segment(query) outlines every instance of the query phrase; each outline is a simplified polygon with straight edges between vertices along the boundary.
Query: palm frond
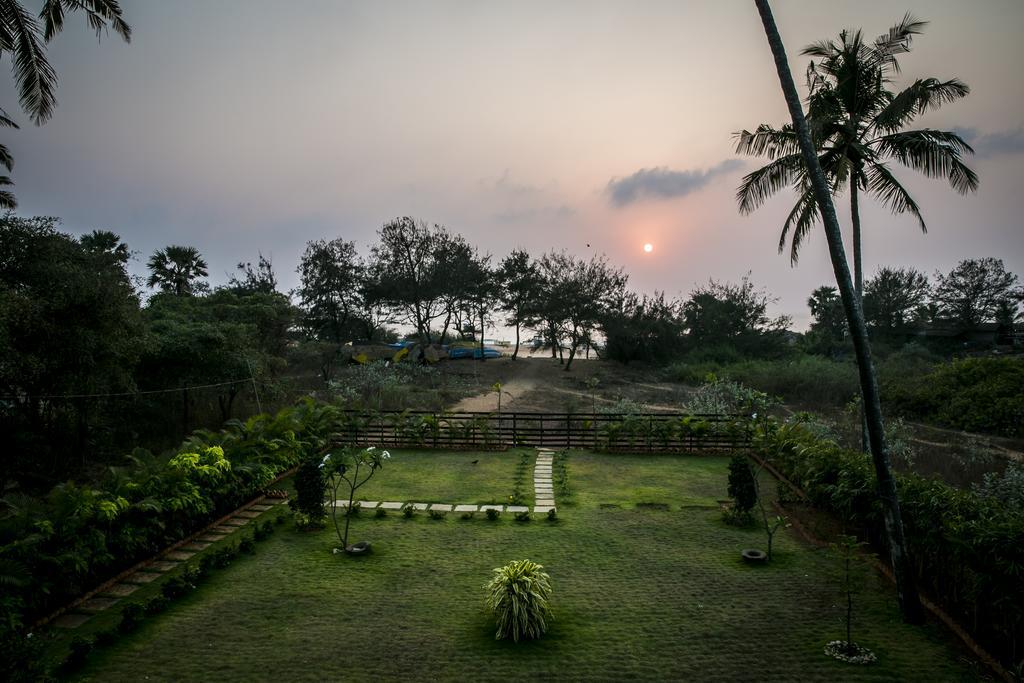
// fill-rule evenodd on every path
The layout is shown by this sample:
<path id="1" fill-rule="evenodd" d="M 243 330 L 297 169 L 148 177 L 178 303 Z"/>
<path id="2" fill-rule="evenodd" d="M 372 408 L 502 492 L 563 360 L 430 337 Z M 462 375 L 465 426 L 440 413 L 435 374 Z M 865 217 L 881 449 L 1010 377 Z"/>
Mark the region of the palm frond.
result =
<path id="1" fill-rule="evenodd" d="M 799 258 L 799 251 L 806 236 L 817 220 L 819 213 L 816 199 L 813 190 L 808 183 L 803 183 L 804 190 L 785 221 L 778 245 L 779 254 L 785 250 L 787 239 L 791 236 L 790 262 L 792 266 L 796 266 Z"/>
<path id="2" fill-rule="evenodd" d="M 754 211 L 776 192 L 790 185 L 805 173 L 801 155 L 797 153 L 777 159 L 764 166 L 746 175 L 737 191 L 736 198 L 739 204 L 739 209 L 742 214 L 748 214 Z"/>
<path id="3" fill-rule="evenodd" d="M 0 145 L 0 165 L 4 166 L 9 171 L 13 170 L 14 160 L 8 148 L 4 145 Z"/>
<path id="4" fill-rule="evenodd" d="M 85 11 L 89 25 L 95 32 L 99 39 L 108 26 L 129 43 L 132 31 L 122 17 L 122 11 L 118 0 L 47 0 L 39 16 L 44 22 L 44 39 L 48 42 L 63 29 L 65 11 Z"/>
<path id="5" fill-rule="evenodd" d="M 875 52 L 893 66 L 895 72 L 899 74 L 899 66 L 893 56 L 897 54 L 902 54 L 909 51 L 913 36 L 921 34 L 928 22 L 920 20 L 908 12 L 901 21 L 889 29 L 888 33 L 880 35 L 875 41 L 873 47 Z"/>
<path id="6" fill-rule="evenodd" d="M 961 155 L 965 153 L 973 153 L 973 149 L 955 133 L 928 129 L 912 131 L 902 131 L 883 136 L 872 142 L 872 146 L 883 156 L 891 156 L 901 163 L 922 173 L 929 177 L 947 178 L 955 189 L 962 194 L 978 189 L 978 180 L 977 175 L 961 161 Z"/>
<path id="7" fill-rule="evenodd" d="M 8 28 L 15 78 L 19 91 L 19 98 L 23 108 L 27 111 L 38 126 L 51 117 L 56 104 L 55 92 L 57 80 L 55 71 L 46 59 L 44 50 L 38 39 L 39 35 L 39 24 L 18 2 L 2 2 L 0 6 L 0 23 Z"/>
<path id="8" fill-rule="evenodd" d="M 799 153 L 799 143 L 791 124 L 785 124 L 779 130 L 767 124 L 760 124 L 753 133 L 746 130 L 737 132 L 733 136 L 736 141 L 736 153 L 752 156 L 763 156 L 773 159 L 783 156 Z"/>
<path id="9" fill-rule="evenodd" d="M 892 174 L 888 167 L 883 163 L 873 163 L 865 171 L 868 183 L 867 190 L 889 208 L 893 214 L 911 213 L 918 221 L 922 231 L 927 233 L 927 228 L 920 211 L 920 207 L 907 191 Z"/>
<path id="10" fill-rule="evenodd" d="M 872 124 L 879 129 L 885 131 L 894 131 L 899 129 L 919 114 L 931 109 L 936 109 L 943 104 L 952 102 L 967 96 L 970 92 L 970 88 L 957 78 L 941 81 L 935 78 L 918 79 L 918 80 L 894 96 L 888 104 L 876 115 Z"/>

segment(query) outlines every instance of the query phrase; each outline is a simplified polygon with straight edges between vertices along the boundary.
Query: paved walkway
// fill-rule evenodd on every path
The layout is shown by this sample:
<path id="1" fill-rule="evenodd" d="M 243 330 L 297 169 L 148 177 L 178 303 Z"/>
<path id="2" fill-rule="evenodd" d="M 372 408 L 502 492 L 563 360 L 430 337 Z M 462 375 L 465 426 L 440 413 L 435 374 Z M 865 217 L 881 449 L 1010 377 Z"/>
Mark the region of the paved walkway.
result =
<path id="1" fill-rule="evenodd" d="M 264 498 L 259 502 L 239 510 L 219 525 L 212 526 L 192 541 L 166 551 L 139 569 L 101 587 L 51 622 L 53 626 L 60 628 L 76 628 L 86 622 L 93 615 L 114 606 L 144 585 L 155 581 L 167 572 L 177 567 L 214 543 L 227 537 L 248 525 L 251 521 L 277 505 L 288 502 L 286 498 Z"/>

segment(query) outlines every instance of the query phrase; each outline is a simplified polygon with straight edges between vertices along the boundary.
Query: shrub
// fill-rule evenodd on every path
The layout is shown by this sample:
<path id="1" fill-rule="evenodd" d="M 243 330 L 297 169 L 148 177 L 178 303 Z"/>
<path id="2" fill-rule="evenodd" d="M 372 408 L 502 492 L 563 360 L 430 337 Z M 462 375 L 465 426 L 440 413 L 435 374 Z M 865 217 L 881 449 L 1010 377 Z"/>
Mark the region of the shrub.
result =
<path id="1" fill-rule="evenodd" d="M 749 513 L 757 502 L 757 489 L 753 473 L 746 455 L 739 453 L 732 455 L 729 465 L 728 485 L 727 492 L 733 501 L 732 509 L 738 514 Z"/>
<path id="2" fill-rule="evenodd" d="M 498 519 L 501 515 L 501 511 L 497 509 L 493 508 L 488 508 L 485 513 L 488 520 L 494 521 Z"/>
<path id="3" fill-rule="evenodd" d="M 182 577 L 175 576 L 169 578 L 161 587 L 161 594 L 169 600 L 173 600 L 185 594 L 190 587 Z"/>
<path id="4" fill-rule="evenodd" d="M 532 519 L 530 513 L 527 509 L 527 511 L 516 512 L 514 516 L 515 521 L 520 522 L 528 522 Z"/>
<path id="5" fill-rule="evenodd" d="M 382 518 L 386 517 L 387 513 L 386 509 L 382 507 L 378 507 L 375 511 L 374 516 L 376 518 Z"/>
<path id="6" fill-rule="evenodd" d="M 69 642 L 69 652 L 62 664 L 62 668 L 69 671 L 80 668 L 86 661 L 94 648 L 94 641 L 81 636 L 76 636 Z"/>
<path id="7" fill-rule="evenodd" d="M 547 513 L 547 520 L 550 522 L 557 522 L 557 513 L 555 508 L 551 508 Z"/>
<path id="8" fill-rule="evenodd" d="M 428 511 L 428 513 L 430 518 L 436 520 L 443 520 L 446 518 L 447 512 L 443 510 L 436 510 L 432 509 Z"/>
<path id="9" fill-rule="evenodd" d="M 326 482 L 321 466 L 321 458 L 314 454 L 310 454 L 303 459 L 296 472 L 294 482 L 296 497 L 289 501 L 288 505 L 293 511 L 303 515 L 304 526 L 311 528 L 319 528 L 323 526 L 326 515 L 324 507 L 324 497 Z"/>
<path id="10" fill-rule="evenodd" d="M 416 511 L 414 504 L 410 503 L 406 503 L 402 505 L 401 510 L 402 516 L 408 519 L 415 515 Z"/>
<path id="11" fill-rule="evenodd" d="M 117 641 L 118 637 L 117 631 L 113 629 L 105 629 L 105 630 L 98 632 L 95 637 L 95 647 L 106 647 L 111 645 Z"/>
<path id="12" fill-rule="evenodd" d="M 255 541 L 252 537 L 243 537 L 239 543 L 238 550 L 247 554 L 253 554 L 255 551 Z"/>
<path id="13" fill-rule="evenodd" d="M 134 602 L 130 602 L 123 607 L 121 613 L 121 618 L 118 627 L 122 633 L 128 633 L 136 630 L 141 623 L 145 613 L 144 607 L 140 603 Z"/>
<path id="14" fill-rule="evenodd" d="M 170 599 L 164 594 L 160 594 L 151 598 L 145 605 L 145 611 L 146 615 L 151 616 L 159 614 L 166 610 L 170 604 Z"/>
<path id="15" fill-rule="evenodd" d="M 522 639 L 536 639 L 548 630 L 547 623 L 552 617 L 550 598 L 552 591 L 549 575 L 543 571 L 543 566 L 526 559 L 511 562 L 505 566 L 493 570 L 494 576 L 486 586 L 487 592 L 486 605 L 495 617 L 497 627 L 495 639 L 511 638 L 515 643 Z"/>
<path id="16" fill-rule="evenodd" d="M 257 541 L 261 541 L 266 539 L 273 533 L 274 529 L 273 523 L 270 521 L 266 521 L 254 525 L 254 539 Z"/>
<path id="17" fill-rule="evenodd" d="M 466 511 L 461 514 L 461 519 L 466 520 L 472 520 L 475 516 L 475 512 L 471 511 Z"/>

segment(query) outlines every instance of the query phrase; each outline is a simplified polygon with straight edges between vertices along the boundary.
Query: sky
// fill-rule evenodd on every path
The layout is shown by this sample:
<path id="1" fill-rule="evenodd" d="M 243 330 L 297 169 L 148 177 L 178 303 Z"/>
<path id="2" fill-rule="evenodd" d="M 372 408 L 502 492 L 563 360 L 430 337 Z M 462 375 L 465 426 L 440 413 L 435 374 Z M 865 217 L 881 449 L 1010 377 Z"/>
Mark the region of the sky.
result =
<path id="1" fill-rule="evenodd" d="M 111 34 L 98 41 L 81 16 L 71 16 L 48 52 L 60 78 L 56 115 L 38 128 L 20 111 L 9 72 L 0 77 L 0 103 L 23 127 L 2 133 L 17 162 L 12 174 L 21 215 L 57 215 L 71 234 L 106 228 L 117 232 L 138 255 L 132 269 L 142 275 L 148 254 L 168 244 L 194 245 L 208 260 L 212 284 L 224 283 L 238 261 L 255 261 L 258 251 L 272 259 L 282 288 L 297 286 L 296 266 L 308 240 L 344 237 L 367 253 L 381 224 L 404 214 L 447 226 L 498 259 L 516 247 L 535 253 L 561 248 L 584 258 L 602 252 L 628 273 L 633 290 L 683 296 L 710 278 L 736 282 L 746 274 L 777 298 L 773 312 L 791 315 L 798 330 L 808 323 L 806 299 L 815 286 L 834 283 L 824 236 L 817 227 L 795 268 L 776 250 L 781 226 L 794 200 L 788 189 L 750 215 L 740 216 L 734 197 L 740 178 L 760 163 L 735 154 L 733 133 L 763 123 L 782 124 L 788 115 L 754 3 L 729 0 L 718 2 L 377 2 L 229 0 L 122 1 L 133 33 L 130 45 Z M 980 191 L 967 197 L 905 168 L 897 172 L 922 207 L 928 231 L 868 200 L 862 210 L 866 273 L 886 264 L 947 272 L 961 259 L 996 255 L 1024 279 L 1024 237 L 1019 210 L 1024 174 L 1024 41 L 1024 4 L 1018 0 L 806 2 L 777 0 L 772 5 L 799 86 L 807 63 L 799 48 L 858 26 L 872 39 L 910 12 L 931 22 L 904 57 L 897 88 L 918 77 L 960 78 L 972 88 L 970 96 L 918 119 L 914 126 L 959 130 L 978 150 L 969 163 L 980 176 Z M 840 221 L 848 228 L 848 202 L 839 197 Z"/>

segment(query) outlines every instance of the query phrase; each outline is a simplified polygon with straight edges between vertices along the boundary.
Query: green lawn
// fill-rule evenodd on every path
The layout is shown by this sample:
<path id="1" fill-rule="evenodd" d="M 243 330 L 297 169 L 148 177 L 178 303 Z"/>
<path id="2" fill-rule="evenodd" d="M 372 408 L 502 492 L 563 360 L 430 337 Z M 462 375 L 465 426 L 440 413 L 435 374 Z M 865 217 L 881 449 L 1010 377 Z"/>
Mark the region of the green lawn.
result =
<path id="1" fill-rule="evenodd" d="M 938 626 L 910 627 L 900 622 L 891 586 L 871 578 L 860 599 L 855 639 L 875 650 L 880 662 L 863 668 L 842 664 L 822 655 L 825 642 L 842 637 L 841 611 L 832 573 L 835 561 L 827 552 L 810 549 L 788 532 L 779 533 L 776 558 L 770 566 L 751 568 L 737 559 L 741 548 L 763 546 L 762 534 L 723 525 L 713 501 L 725 497 L 726 458 L 572 454 L 569 463 L 574 505 L 560 507 L 559 522 L 470 519 L 362 515 L 353 522 L 353 538 L 373 541 L 375 553 L 362 559 L 332 555 L 332 532 L 300 533 L 286 523 L 251 556 L 242 557 L 137 631 L 95 654 L 81 674 L 84 680 L 206 681 L 433 680 L 519 681 L 532 679 L 613 680 L 976 680 L 977 671 L 961 660 L 948 634 Z M 555 620 L 543 640 L 515 645 L 494 640 L 492 624 L 483 610 L 483 586 L 493 568 L 519 557 L 541 562 L 553 578 Z M 398 475 L 404 461 L 431 470 L 474 454 L 395 458 L 381 473 L 374 499 L 422 497 L 426 484 L 415 476 Z M 636 508 L 644 502 L 668 503 L 668 511 Z"/>
<path id="2" fill-rule="evenodd" d="M 532 477 L 535 452 L 531 448 L 501 452 L 474 451 L 462 452 L 442 452 L 390 450 L 391 457 L 366 485 L 358 490 L 357 499 L 378 501 L 462 503 L 470 504 L 507 503 L 515 488 L 516 471 L 524 453 L 530 456 L 521 486 L 527 504 L 532 505 L 533 495 Z"/>

